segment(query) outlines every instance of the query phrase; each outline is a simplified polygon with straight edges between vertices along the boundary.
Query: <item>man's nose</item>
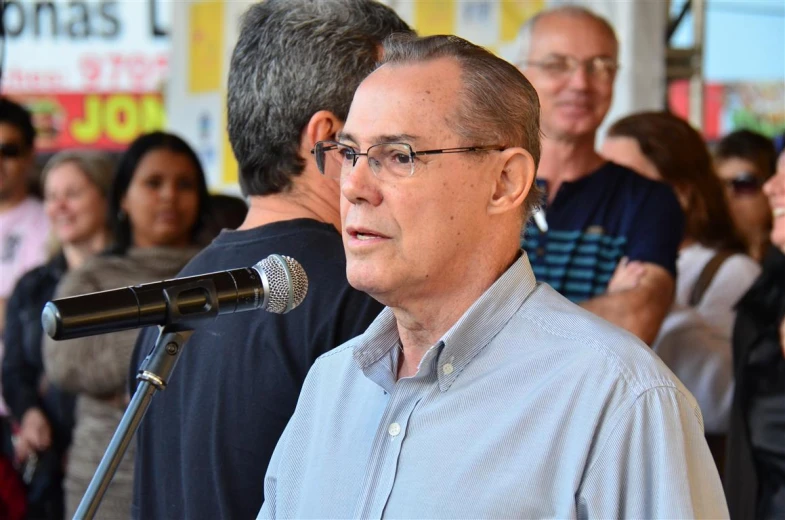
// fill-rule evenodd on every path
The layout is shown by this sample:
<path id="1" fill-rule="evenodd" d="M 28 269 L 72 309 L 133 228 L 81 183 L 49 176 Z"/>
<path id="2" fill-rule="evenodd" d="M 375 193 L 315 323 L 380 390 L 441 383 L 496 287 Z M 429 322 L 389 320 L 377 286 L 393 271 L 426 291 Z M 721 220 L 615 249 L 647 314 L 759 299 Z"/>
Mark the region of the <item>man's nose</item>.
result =
<path id="1" fill-rule="evenodd" d="M 378 189 L 378 180 L 372 171 L 366 156 L 364 161 L 358 159 L 362 156 L 356 155 L 353 158 L 353 167 L 347 171 L 342 172 L 340 183 L 342 195 L 351 203 L 356 204 L 365 201 L 374 205 L 378 205 L 381 201 L 381 196 Z"/>
<path id="2" fill-rule="evenodd" d="M 587 90 L 591 84 L 592 76 L 589 70 L 589 64 L 581 62 L 577 64 L 570 74 L 569 79 L 569 85 L 573 88 L 581 90 Z"/>

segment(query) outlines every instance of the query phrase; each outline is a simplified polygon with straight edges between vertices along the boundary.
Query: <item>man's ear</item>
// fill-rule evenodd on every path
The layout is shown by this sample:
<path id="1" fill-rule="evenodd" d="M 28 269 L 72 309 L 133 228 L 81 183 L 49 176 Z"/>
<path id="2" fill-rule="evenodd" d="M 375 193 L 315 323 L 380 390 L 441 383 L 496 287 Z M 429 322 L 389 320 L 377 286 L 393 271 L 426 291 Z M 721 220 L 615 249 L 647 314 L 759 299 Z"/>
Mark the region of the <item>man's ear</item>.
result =
<path id="1" fill-rule="evenodd" d="M 304 156 L 308 155 L 318 141 L 327 140 L 334 140 L 337 133 L 342 129 L 344 122 L 331 112 L 326 110 L 321 110 L 312 115 L 301 136 L 301 148 L 304 152 Z"/>
<path id="2" fill-rule="evenodd" d="M 506 213 L 510 211 L 519 211 L 523 204 L 535 180 L 536 170 L 534 159 L 528 151 L 519 147 L 507 149 L 501 152 L 502 156 L 501 166 L 495 173 L 493 189 L 489 200 L 488 207 L 489 214 L 496 215 Z"/>

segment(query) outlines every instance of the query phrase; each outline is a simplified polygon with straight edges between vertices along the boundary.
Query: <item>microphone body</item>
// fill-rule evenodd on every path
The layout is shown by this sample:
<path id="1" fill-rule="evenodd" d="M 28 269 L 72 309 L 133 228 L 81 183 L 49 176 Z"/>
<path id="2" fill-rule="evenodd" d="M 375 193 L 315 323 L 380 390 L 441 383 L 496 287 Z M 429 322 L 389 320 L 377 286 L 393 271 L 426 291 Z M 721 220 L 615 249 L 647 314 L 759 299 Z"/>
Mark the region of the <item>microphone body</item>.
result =
<path id="1" fill-rule="evenodd" d="M 286 313 L 301 303 L 307 292 L 307 278 L 300 264 L 291 258 L 272 255 L 254 266 L 156 282 L 54 300 L 47 303 L 42 313 L 42 325 L 47 334 L 56 341 L 154 325 L 185 323 L 231 313 L 260 309 L 276 313 Z"/>

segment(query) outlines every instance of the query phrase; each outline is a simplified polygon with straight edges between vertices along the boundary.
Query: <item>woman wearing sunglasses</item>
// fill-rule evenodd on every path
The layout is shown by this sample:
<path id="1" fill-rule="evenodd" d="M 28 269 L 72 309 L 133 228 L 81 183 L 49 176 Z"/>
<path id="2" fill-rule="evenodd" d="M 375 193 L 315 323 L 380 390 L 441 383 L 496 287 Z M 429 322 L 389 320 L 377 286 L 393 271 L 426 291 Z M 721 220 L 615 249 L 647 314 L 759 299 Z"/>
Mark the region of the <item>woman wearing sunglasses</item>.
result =
<path id="1" fill-rule="evenodd" d="M 717 145 L 714 156 L 716 171 L 726 188 L 732 216 L 748 247 L 748 254 L 760 262 L 763 258 L 769 245 L 769 236 L 772 220 L 766 197 L 762 190 L 762 186 L 774 173 L 776 157 L 776 152 L 772 141 L 763 135 L 747 130 L 740 130 L 727 135 Z"/>
<path id="2" fill-rule="evenodd" d="M 731 342 L 732 327 L 735 317 L 734 307 L 760 273 L 760 266 L 746 254 L 745 244 L 734 226 L 721 182 L 714 172 L 710 154 L 700 134 L 685 121 L 667 113 L 652 112 L 636 114 L 619 120 L 609 130 L 602 152 L 608 159 L 632 168 L 645 176 L 671 185 L 685 212 L 686 227 L 677 262 L 677 282 L 676 299 L 652 347 L 695 396 L 701 408 L 708 440 L 718 466 L 722 466 L 724 445 L 733 393 Z M 638 283 L 643 267 L 633 262 L 620 266 L 610 283 L 609 290 L 623 290 Z"/>
<path id="3" fill-rule="evenodd" d="M 785 153 L 781 153 L 775 173 L 762 187 L 772 219 L 771 245 L 764 259 L 762 274 L 739 304 L 733 338 L 734 366 L 737 386 L 731 416 L 728 457 L 725 480 L 725 487 L 731 518 L 768 519 L 785 519 Z"/>

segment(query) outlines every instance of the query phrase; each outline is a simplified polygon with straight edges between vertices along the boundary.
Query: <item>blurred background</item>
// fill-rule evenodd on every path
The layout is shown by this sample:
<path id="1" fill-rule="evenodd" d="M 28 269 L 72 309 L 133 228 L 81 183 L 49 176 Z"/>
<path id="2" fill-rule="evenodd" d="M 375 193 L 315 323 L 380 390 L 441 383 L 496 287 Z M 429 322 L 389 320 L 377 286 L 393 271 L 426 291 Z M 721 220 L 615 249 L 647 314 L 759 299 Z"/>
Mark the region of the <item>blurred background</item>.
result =
<path id="1" fill-rule="evenodd" d="M 211 192 L 238 194 L 237 171 L 225 133 L 224 95 L 229 56 L 237 35 L 238 19 L 251 0 L 3 0 L 2 93 L 23 103 L 34 113 L 38 134 L 38 162 L 42 165 L 53 152 L 70 148 L 93 148 L 119 154 L 139 134 L 162 128 L 178 133 L 196 149 L 206 171 Z M 569 3 L 586 5 L 609 19 L 616 26 L 622 50 L 614 104 L 605 124 L 634 111 L 667 108 L 696 125 L 710 144 L 734 129 L 749 128 L 776 139 L 785 132 L 785 2 L 779 0 L 587 0 Z M 493 50 L 513 62 L 517 32 L 523 22 L 542 8 L 569 2 L 538 0 L 387 0 L 420 34 L 455 33 Z"/>

